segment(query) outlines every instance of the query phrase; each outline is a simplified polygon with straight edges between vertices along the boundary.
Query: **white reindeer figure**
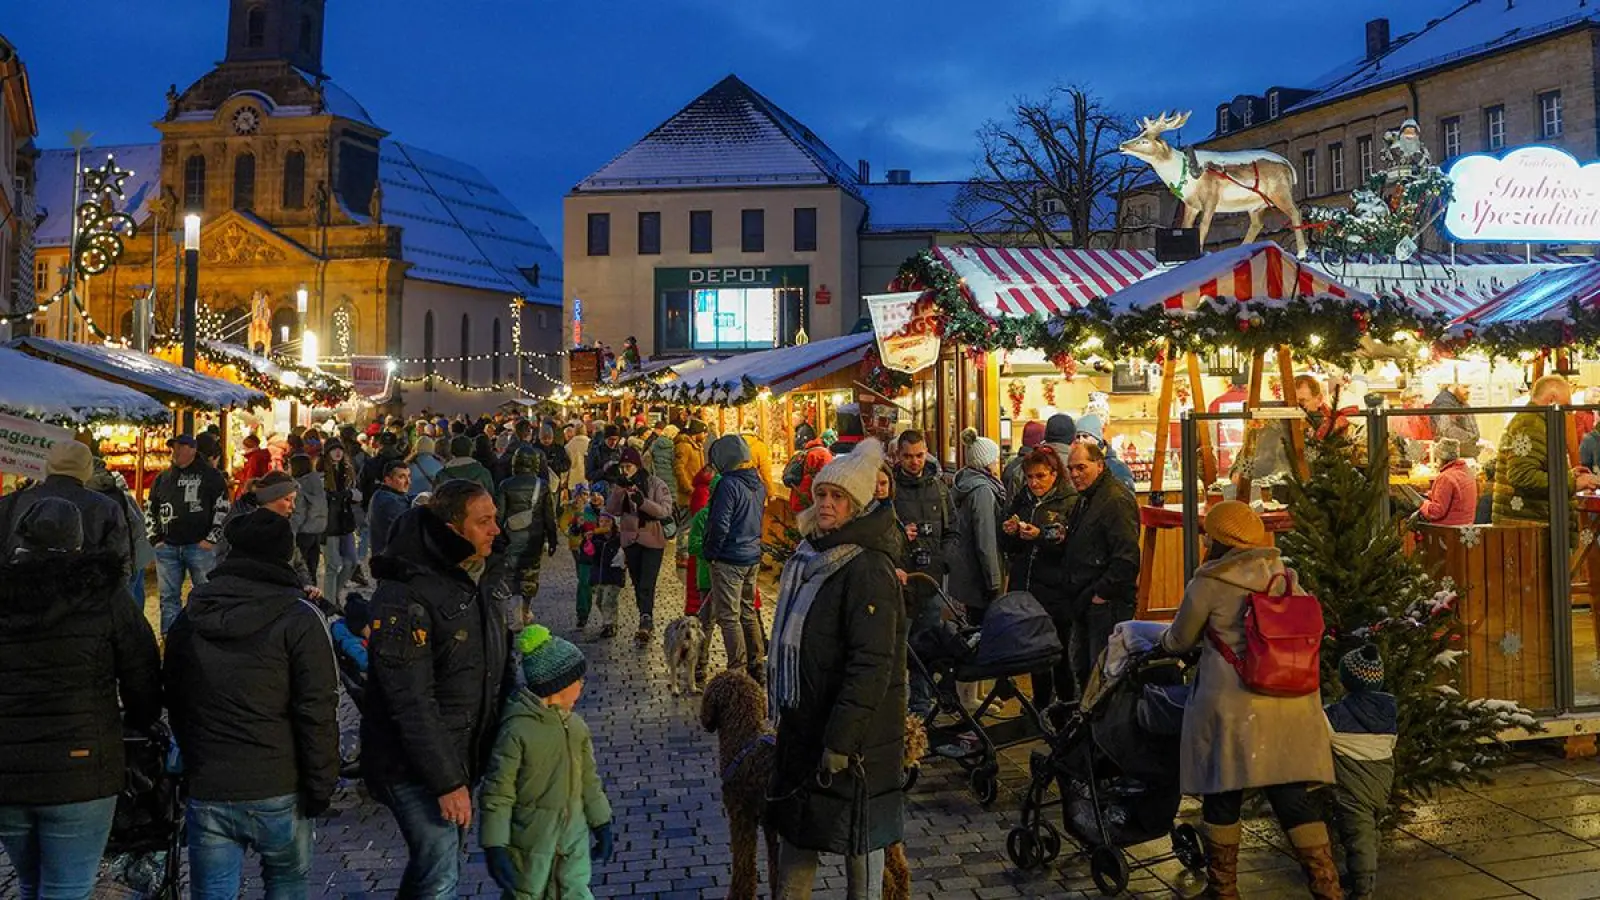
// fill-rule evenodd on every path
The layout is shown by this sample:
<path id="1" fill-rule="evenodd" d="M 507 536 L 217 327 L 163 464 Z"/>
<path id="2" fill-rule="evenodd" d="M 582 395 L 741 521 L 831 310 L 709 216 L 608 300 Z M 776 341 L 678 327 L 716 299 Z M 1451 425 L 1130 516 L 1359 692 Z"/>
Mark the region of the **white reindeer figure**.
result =
<path id="1" fill-rule="evenodd" d="M 1120 151 L 1148 163 L 1185 206 L 1183 227 L 1193 227 L 1199 217 L 1199 238 L 1203 247 L 1214 213 L 1248 213 L 1251 221 L 1243 242 L 1253 242 L 1263 229 L 1263 214 L 1268 207 L 1276 207 L 1288 217 L 1293 228 L 1298 255 L 1306 256 L 1306 242 L 1293 193 L 1298 176 L 1289 161 L 1276 153 L 1260 150 L 1221 152 L 1176 150 L 1159 135 L 1183 127 L 1191 113 L 1177 114 L 1164 113 L 1155 119 L 1141 118 L 1142 132 L 1119 145 Z"/>

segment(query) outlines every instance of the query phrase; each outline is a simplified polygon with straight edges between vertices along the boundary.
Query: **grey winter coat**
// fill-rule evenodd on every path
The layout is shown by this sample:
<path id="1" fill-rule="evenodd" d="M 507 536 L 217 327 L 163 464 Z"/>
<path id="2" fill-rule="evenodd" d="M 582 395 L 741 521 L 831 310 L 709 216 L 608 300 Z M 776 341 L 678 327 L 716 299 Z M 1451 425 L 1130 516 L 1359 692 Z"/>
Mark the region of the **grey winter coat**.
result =
<path id="1" fill-rule="evenodd" d="M 328 518 L 328 507 L 327 496 L 322 473 L 312 472 L 296 479 L 299 489 L 295 509 L 290 518 L 291 525 L 296 535 L 315 535 L 320 536 L 327 530 Z"/>
<path id="2" fill-rule="evenodd" d="M 647 449 L 645 460 L 652 474 L 668 485 L 673 485 L 675 481 L 674 467 L 676 458 L 674 442 L 658 432 Z"/>
<path id="3" fill-rule="evenodd" d="M 963 468 L 956 476 L 952 494 L 955 509 L 953 525 L 955 551 L 949 560 L 948 589 L 954 599 L 970 607 L 984 607 L 1001 591 L 1004 568 L 999 542 L 1004 496 L 1003 488 L 995 478 L 986 472 L 972 468 Z"/>
<path id="4" fill-rule="evenodd" d="M 1479 453 L 1478 442 L 1481 436 L 1475 416 L 1455 411 L 1466 409 L 1465 405 L 1447 387 L 1443 388 L 1431 403 L 1430 408 L 1442 411 L 1431 416 L 1436 440 L 1444 438 L 1454 438 L 1459 441 L 1461 459 L 1475 459 Z"/>
<path id="5" fill-rule="evenodd" d="M 1249 593 L 1264 591 L 1275 574 L 1288 571 L 1291 583 L 1297 580 L 1292 570 L 1285 568 L 1276 547 L 1233 551 L 1200 567 L 1187 587 L 1174 620 L 1162 638 L 1163 648 L 1179 654 L 1201 647 L 1198 674 L 1183 719 L 1180 754 L 1180 786 L 1184 794 L 1201 795 L 1300 782 L 1330 783 L 1334 781 L 1330 728 L 1317 692 L 1299 697 L 1277 697 L 1254 693 L 1245 687 L 1235 669 L 1216 650 L 1205 633 L 1213 629 L 1234 652 L 1242 656 L 1245 646 L 1244 605 Z"/>

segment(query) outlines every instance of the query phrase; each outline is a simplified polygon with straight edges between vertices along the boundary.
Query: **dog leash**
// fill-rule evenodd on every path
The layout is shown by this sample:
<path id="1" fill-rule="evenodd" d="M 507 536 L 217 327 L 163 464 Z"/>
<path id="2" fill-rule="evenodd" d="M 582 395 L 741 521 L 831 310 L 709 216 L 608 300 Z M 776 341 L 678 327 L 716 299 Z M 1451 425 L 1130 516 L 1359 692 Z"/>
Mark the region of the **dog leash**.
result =
<path id="1" fill-rule="evenodd" d="M 748 743 L 738 752 L 724 769 L 721 776 L 723 783 L 731 780 L 747 757 L 762 745 L 775 746 L 776 740 L 775 734 L 768 733 L 760 736 Z"/>

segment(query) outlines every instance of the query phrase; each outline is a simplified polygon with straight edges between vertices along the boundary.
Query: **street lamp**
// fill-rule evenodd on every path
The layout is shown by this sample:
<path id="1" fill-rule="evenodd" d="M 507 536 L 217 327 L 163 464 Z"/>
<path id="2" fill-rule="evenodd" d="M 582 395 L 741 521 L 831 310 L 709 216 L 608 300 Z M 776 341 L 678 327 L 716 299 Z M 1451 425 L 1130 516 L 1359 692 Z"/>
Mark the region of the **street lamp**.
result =
<path id="1" fill-rule="evenodd" d="M 198 269 L 201 219 L 200 215 L 192 213 L 184 216 L 184 264 L 185 270 L 184 285 L 182 347 L 182 366 L 192 370 L 196 367 L 197 345 Z M 194 421 L 192 410 L 186 410 L 183 417 L 183 432 L 193 434 Z"/>

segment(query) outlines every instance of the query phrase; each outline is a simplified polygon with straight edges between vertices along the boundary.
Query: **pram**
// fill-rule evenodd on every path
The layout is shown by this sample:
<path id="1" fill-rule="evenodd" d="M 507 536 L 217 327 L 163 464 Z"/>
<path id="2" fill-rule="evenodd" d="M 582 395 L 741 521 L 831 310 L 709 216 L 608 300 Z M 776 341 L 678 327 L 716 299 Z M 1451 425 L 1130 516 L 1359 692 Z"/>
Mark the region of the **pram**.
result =
<path id="1" fill-rule="evenodd" d="M 1178 781 L 1180 732 L 1188 688 L 1182 684 L 1180 662 L 1157 650 L 1129 657 L 1116 676 L 1106 673 L 1107 654 L 1102 654 L 1080 703 L 1049 741 L 1049 752 L 1035 752 L 1030 759 L 1031 778 L 1021 811 L 1021 823 L 1007 834 L 1007 854 L 1015 865 L 1024 869 L 1052 862 L 1061 853 L 1061 835 L 1045 816 L 1046 808 L 1060 804 L 1064 827 L 1089 861 L 1091 876 L 1104 895 L 1114 895 L 1125 889 L 1132 871 L 1123 848 L 1169 836 L 1173 854 L 1142 862 L 1141 867 L 1175 858 L 1190 870 L 1203 870 L 1207 861 L 1196 830 L 1188 824 L 1173 825 L 1182 796 Z M 1052 785 L 1058 787 L 1060 800 L 1047 799 Z"/>
<path id="2" fill-rule="evenodd" d="M 912 639 L 908 656 L 910 669 L 933 684 L 935 704 L 923 721 L 931 747 L 948 746 L 965 732 L 976 736 L 977 744 L 971 751 L 954 755 L 943 753 L 938 757 L 953 759 L 967 771 L 970 785 L 982 805 L 992 804 L 998 794 L 998 751 L 1044 737 L 1050 729 L 1032 700 L 1017 689 L 1013 678 L 1054 667 L 1065 652 L 1052 620 L 1031 593 L 1017 591 L 1004 594 L 986 610 L 981 628 L 969 625 L 962 608 L 934 584 L 952 619 Z M 968 711 L 959 698 L 957 684 L 993 680 L 994 685 L 975 710 Z M 1013 699 L 1019 700 L 1022 715 L 1003 719 L 994 716 L 1001 704 Z"/>
<path id="3" fill-rule="evenodd" d="M 181 776 L 171 735 L 162 724 L 147 733 L 125 732 L 124 739 L 126 783 L 117 800 L 113 824 L 103 856 L 105 876 L 123 890 L 118 895 L 177 900 L 179 893 L 180 854 L 183 841 L 184 801 Z"/>

